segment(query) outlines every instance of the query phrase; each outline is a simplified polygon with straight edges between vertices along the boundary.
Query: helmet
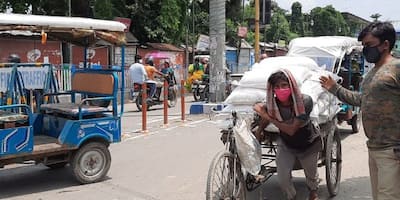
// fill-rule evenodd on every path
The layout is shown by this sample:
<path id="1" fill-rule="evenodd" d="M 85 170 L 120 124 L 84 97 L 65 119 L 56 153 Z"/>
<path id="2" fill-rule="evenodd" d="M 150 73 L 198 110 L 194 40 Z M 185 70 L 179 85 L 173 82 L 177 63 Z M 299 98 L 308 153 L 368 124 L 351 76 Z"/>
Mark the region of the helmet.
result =
<path id="1" fill-rule="evenodd" d="M 206 57 L 204 57 L 203 59 L 202 57 L 202 62 L 203 64 L 207 64 L 209 61 L 210 60 Z"/>
<path id="2" fill-rule="evenodd" d="M 10 54 L 8 58 L 8 62 L 13 63 L 20 63 L 21 61 L 20 57 L 16 54 Z"/>
<path id="3" fill-rule="evenodd" d="M 154 64 L 153 57 L 149 56 L 151 57 L 147 57 L 145 63 L 146 61 L 146 64 L 153 66 Z"/>

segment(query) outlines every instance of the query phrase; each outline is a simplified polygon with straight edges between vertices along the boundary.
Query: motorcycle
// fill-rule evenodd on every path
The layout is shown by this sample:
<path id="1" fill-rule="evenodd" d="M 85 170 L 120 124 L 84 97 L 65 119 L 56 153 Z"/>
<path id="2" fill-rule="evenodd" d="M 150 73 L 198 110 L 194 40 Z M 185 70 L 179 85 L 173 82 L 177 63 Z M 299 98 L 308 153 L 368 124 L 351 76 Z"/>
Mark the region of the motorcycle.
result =
<path id="1" fill-rule="evenodd" d="M 153 97 L 149 99 L 146 103 L 147 103 L 147 110 L 151 107 L 157 105 L 162 105 L 164 101 L 164 89 L 163 84 L 156 84 L 156 92 Z M 131 99 L 136 105 L 139 111 L 142 111 L 142 85 L 140 84 L 134 83 L 133 91 L 131 88 Z M 177 101 L 177 92 L 175 88 L 175 84 L 171 80 L 167 78 L 168 86 L 168 99 L 167 104 L 168 102 L 168 107 L 170 108 L 175 106 Z M 148 86 L 147 91 L 148 96 L 149 94 L 150 88 Z"/>
<path id="2" fill-rule="evenodd" d="M 191 86 L 193 95 L 195 101 L 208 101 L 209 97 L 209 79 L 207 78 L 202 79 L 204 80 L 194 80 Z"/>
<path id="3" fill-rule="evenodd" d="M 206 78 L 202 80 L 194 80 L 191 86 L 193 95 L 195 101 L 209 101 L 209 80 L 210 79 Z M 225 95 L 226 97 L 229 96 L 232 91 L 232 82 L 230 78 L 230 77 L 226 79 L 225 91 Z"/>

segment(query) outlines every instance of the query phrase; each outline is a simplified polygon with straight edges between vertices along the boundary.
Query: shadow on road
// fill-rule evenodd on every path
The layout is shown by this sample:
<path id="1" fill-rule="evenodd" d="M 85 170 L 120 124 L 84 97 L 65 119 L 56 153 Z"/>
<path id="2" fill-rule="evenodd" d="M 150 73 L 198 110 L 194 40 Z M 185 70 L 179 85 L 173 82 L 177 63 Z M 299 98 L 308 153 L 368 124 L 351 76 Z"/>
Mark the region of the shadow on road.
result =
<path id="1" fill-rule="evenodd" d="M 14 197 L 37 193 L 65 188 L 57 193 L 64 193 L 80 190 L 72 186 L 79 186 L 80 184 L 75 180 L 70 171 L 69 167 L 58 169 L 50 169 L 42 165 L 29 165 L 20 167 L 4 169 L 0 170 L 0 186 L 1 190 L 0 195 L 0 199 L 9 199 Z"/>
<path id="2" fill-rule="evenodd" d="M 322 181 L 319 186 L 319 198 L 322 200 L 368 200 L 372 199 L 370 191 L 370 184 L 369 177 L 357 177 L 343 180 L 342 179 L 338 195 L 330 198 L 328 191 L 325 181 Z M 259 188 L 252 192 L 247 195 L 247 199 L 276 200 L 280 200 L 285 199 L 283 194 L 279 186 L 276 175 L 275 175 L 265 183 Z M 309 192 L 307 186 L 305 182 L 305 178 L 301 177 L 294 177 L 293 182 L 297 193 L 295 198 L 299 200 L 308 199 Z"/>

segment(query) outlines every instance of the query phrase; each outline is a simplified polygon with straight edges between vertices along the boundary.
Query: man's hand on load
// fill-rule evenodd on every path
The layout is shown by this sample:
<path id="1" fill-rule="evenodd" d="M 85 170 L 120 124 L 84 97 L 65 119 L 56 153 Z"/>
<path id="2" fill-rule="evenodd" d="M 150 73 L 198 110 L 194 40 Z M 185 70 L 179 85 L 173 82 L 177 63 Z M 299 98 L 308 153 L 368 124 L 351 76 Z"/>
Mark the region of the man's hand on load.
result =
<path id="1" fill-rule="evenodd" d="M 328 90 L 330 90 L 336 83 L 336 82 L 332 77 L 328 76 L 321 76 L 319 79 L 322 87 Z"/>

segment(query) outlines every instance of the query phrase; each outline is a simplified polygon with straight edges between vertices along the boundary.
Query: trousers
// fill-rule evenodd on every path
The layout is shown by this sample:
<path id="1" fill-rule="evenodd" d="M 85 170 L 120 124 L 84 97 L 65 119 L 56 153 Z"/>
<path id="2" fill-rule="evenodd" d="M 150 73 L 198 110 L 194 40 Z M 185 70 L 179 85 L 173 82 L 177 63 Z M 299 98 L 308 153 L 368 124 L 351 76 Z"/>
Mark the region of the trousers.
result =
<path id="1" fill-rule="evenodd" d="M 278 140 L 277 154 L 276 157 L 277 173 L 279 184 L 284 194 L 287 199 L 294 199 L 296 195 L 296 191 L 292 181 L 292 171 L 296 160 L 299 161 L 304 171 L 306 179 L 306 184 L 310 190 L 318 190 L 318 173 L 317 169 L 319 153 L 321 148 L 314 145 L 321 145 L 317 143 L 310 147 L 310 150 L 305 152 L 301 153 L 296 152 L 289 148 L 280 140 Z"/>
<path id="2" fill-rule="evenodd" d="M 368 150 L 369 156 L 369 163 L 370 179 L 372 190 L 372 195 L 374 200 L 400 200 L 400 159 L 396 157 L 393 148 L 389 148 L 382 150 L 376 150 L 370 149 Z"/>

